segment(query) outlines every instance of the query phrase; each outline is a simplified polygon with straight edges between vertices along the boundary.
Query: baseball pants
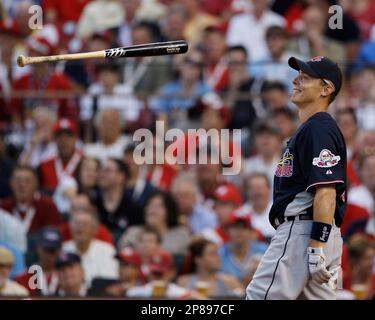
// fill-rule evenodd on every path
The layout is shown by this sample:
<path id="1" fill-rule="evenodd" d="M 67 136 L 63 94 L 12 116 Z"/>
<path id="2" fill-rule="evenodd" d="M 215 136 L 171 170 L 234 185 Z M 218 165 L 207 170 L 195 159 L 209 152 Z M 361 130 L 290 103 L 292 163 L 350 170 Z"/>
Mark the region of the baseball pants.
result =
<path id="1" fill-rule="evenodd" d="M 246 290 L 246 300 L 280 300 L 313 299 L 331 300 L 336 299 L 335 290 L 331 289 L 328 284 L 320 284 L 310 278 L 308 267 L 308 259 L 307 250 L 310 240 L 310 234 L 313 220 L 300 220 L 297 219 L 293 221 L 285 222 L 279 226 L 252 279 Z M 341 266 L 342 240 L 340 229 L 333 224 L 329 238 L 324 248 L 324 253 L 326 257 L 326 266 L 328 270 Z M 337 283 L 340 284 L 340 278 Z"/>

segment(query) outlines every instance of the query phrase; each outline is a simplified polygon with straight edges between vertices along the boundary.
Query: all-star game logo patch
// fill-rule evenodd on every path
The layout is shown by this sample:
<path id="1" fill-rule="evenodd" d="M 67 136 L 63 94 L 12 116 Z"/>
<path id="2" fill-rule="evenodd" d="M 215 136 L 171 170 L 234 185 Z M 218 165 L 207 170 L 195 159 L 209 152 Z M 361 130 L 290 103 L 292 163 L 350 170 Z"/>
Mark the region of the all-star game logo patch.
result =
<path id="1" fill-rule="evenodd" d="M 339 157 L 341 156 L 335 156 L 331 151 L 327 149 L 324 149 L 320 152 L 319 157 L 314 158 L 312 164 L 321 168 L 328 168 L 337 165 L 341 158 Z"/>
<path id="2" fill-rule="evenodd" d="M 294 158 L 292 154 L 290 153 L 289 148 L 287 148 L 284 153 L 282 158 L 278 163 L 275 174 L 275 176 L 280 177 L 291 177 L 293 173 L 293 160 Z"/>

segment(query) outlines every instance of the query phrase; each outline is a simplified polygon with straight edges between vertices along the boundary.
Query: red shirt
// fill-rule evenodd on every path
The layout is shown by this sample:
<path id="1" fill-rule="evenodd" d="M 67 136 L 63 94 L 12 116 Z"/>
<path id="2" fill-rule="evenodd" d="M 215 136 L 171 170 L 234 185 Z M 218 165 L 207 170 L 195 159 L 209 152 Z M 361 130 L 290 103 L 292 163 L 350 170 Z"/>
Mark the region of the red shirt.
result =
<path id="1" fill-rule="evenodd" d="M 63 0 L 43 0 L 42 4 L 43 10 L 47 11 L 51 9 L 56 10 L 57 14 L 58 14 L 57 19 L 60 22 L 64 23 L 70 21 L 78 22 L 79 19 L 85 7 L 92 0 L 67 0 L 69 1 Z"/>
<path id="2" fill-rule="evenodd" d="M 57 162 L 58 158 L 54 157 L 41 163 L 40 168 L 41 187 L 46 190 L 52 191 L 58 186 L 59 180 L 59 174 L 57 170 L 58 166 Z M 76 176 L 77 168 L 79 164 L 82 157 L 79 153 L 75 153 L 68 162 L 62 162 L 62 167 L 63 171 L 71 176 Z"/>
<path id="3" fill-rule="evenodd" d="M 176 167 L 168 164 L 161 164 L 163 165 L 159 165 L 155 166 L 154 170 L 147 175 L 146 180 L 150 182 L 155 186 L 161 189 L 165 190 L 169 190 L 174 179 L 177 175 L 178 171 Z"/>
<path id="4" fill-rule="evenodd" d="M 346 235 L 350 228 L 356 221 L 363 220 L 367 220 L 371 217 L 370 216 L 369 212 L 364 208 L 353 204 L 347 203 L 346 213 L 344 217 L 343 222 L 341 226 L 341 231 L 343 235 Z"/>
<path id="5" fill-rule="evenodd" d="M 47 226 L 59 226 L 61 221 L 61 217 L 56 207 L 51 198 L 38 194 L 36 194 L 33 201 L 31 206 L 34 210 L 35 214 L 33 216 L 28 232 L 31 233 L 37 232 L 41 229 Z M 8 197 L 10 198 L 3 199 L 0 203 L 0 207 L 12 214 L 12 215 L 17 216 L 24 221 L 27 215 L 19 210 L 17 207 L 17 203 L 15 197 Z"/>
<path id="6" fill-rule="evenodd" d="M 111 244 L 112 245 L 114 245 L 114 243 L 112 235 L 106 226 L 102 224 L 100 224 L 96 235 L 95 238 Z M 64 241 L 67 241 L 72 239 L 72 235 L 71 228 L 69 223 L 64 223 L 60 225 L 60 230 Z"/>
<path id="7" fill-rule="evenodd" d="M 24 119 L 26 115 L 26 111 L 25 108 L 33 108 L 38 104 L 49 106 L 57 108 L 58 116 L 61 118 L 67 118 L 76 119 L 78 115 L 78 109 L 75 101 L 71 98 L 39 98 L 12 98 L 10 104 L 12 114 L 17 115 Z M 61 93 L 73 90 L 73 85 L 70 79 L 62 73 L 55 72 L 48 75 L 42 82 L 40 79 L 36 79 L 33 73 L 26 74 L 14 82 L 12 88 L 15 93 L 18 91 L 23 91 L 32 90 L 36 93 L 42 93 L 49 90 L 56 91 L 61 91 Z"/>

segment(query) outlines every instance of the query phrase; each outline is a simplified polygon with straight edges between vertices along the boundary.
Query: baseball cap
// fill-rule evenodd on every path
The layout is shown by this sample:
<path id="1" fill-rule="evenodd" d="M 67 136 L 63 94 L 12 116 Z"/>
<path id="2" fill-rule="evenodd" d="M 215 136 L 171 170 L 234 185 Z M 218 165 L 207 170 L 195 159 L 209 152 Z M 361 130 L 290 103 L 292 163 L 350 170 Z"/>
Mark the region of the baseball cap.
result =
<path id="1" fill-rule="evenodd" d="M 169 252 L 165 251 L 158 251 L 153 254 L 152 254 L 150 258 L 149 267 L 150 273 L 155 274 L 164 274 L 165 272 L 174 268 L 174 263 L 172 255 Z"/>
<path id="2" fill-rule="evenodd" d="M 75 264 L 81 262 L 81 259 L 77 254 L 68 252 L 70 253 L 64 253 L 58 256 L 55 262 L 55 267 L 56 269 L 60 269 L 66 267 L 66 266 Z"/>
<path id="3" fill-rule="evenodd" d="M 229 225 L 240 225 L 245 227 L 252 228 L 250 215 L 247 214 L 243 215 L 245 214 L 240 215 L 235 211 L 231 213 L 229 219 Z"/>
<path id="4" fill-rule="evenodd" d="M 62 131 L 67 131 L 77 135 L 78 131 L 76 124 L 71 120 L 66 118 L 62 118 L 55 123 L 53 130 L 54 134 L 56 134 Z"/>
<path id="5" fill-rule="evenodd" d="M 242 196 L 240 192 L 236 186 L 228 183 L 229 184 L 222 185 L 217 188 L 214 193 L 214 197 L 217 201 L 226 202 L 231 202 L 237 205 L 241 205 L 243 201 Z"/>
<path id="6" fill-rule="evenodd" d="M 142 259 L 139 253 L 133 249 L 131 248 L 125 248 L 125 249 L 119 252 L 115 255 L 115 258 L 121 261 L 135 266 L 139 268 L 142 264 Z"/>
<path id="7" fill-rule="evenodd" d="M 290 57 L 288 61 L 289 66 L 295 70 L 300 71 L 300 70 L 313 77 L 327 80 L 331 81 L 335 87 L 335 95 L 339 94 L 342 84 L 342 74 L 338 64 L 334 62 L 328 58 L 323 56 L 317 56 L 305 62 L 294 57 Z"/>
<path id="8" fill-rule="evenodd" d="M 2 246 L 0 248 L 0 265 L 9 266 L 9 267 L 13 266 L 14 262 L 15 262 L 15 258 L 12 252 L 6 248 Z"/>
<path id="9" fill-rule="evenodd" d="M 62 242 L 63 241 L 62 236 L 59 230 L 59 229 L 52 227 L 46 227 L 41 230 L 37 241 L 38 245 L 46 249 L 57 249 L 61 248 Z"/>

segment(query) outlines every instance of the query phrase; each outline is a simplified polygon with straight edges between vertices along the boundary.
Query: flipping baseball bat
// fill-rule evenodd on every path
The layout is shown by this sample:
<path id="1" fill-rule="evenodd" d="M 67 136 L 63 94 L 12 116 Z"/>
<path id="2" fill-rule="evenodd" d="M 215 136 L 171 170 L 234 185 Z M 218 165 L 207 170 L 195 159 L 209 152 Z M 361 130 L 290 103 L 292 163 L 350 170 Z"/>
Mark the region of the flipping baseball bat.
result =
<path id="1" fill-rule="evenodd" d="M 18 56 L 17 61 L 18 66 L 23 67 L 26 65 L 44 62 L 51 62 L 65 60 L 74 60 L 92 58 L 108 58 L 131 57 L 159 56 L 163 55 L 182 54 L 188 52 L 188 45 L 186 41 L 182 40 L 176 41 L 162 42 L 115 48 L 98 51 L 68 54 L 46 56 L 26 57 L 22 55 Z"/>

